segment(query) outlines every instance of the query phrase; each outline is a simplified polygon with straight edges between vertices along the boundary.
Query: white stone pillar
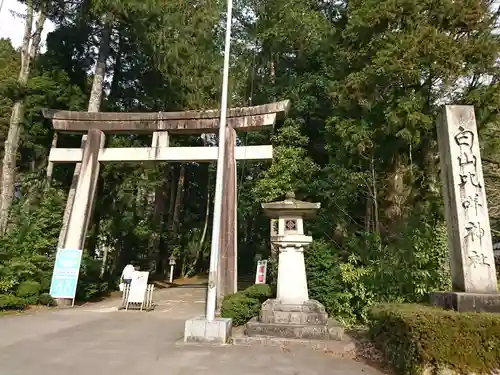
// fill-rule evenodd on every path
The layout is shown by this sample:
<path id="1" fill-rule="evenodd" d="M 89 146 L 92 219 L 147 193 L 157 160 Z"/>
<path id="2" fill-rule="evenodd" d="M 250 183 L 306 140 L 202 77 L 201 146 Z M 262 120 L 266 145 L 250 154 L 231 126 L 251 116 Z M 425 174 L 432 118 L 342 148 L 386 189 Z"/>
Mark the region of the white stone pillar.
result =
<path id="1" fill-rule="evenodd" d="M 277 290 L 277 300 L 283 304 L 303 304 L 309 300 L 306 274 L 304 256 L 304 248 L 301 246 L 286 246 L 278 245 L 279 251 L 278 273 Z"/>

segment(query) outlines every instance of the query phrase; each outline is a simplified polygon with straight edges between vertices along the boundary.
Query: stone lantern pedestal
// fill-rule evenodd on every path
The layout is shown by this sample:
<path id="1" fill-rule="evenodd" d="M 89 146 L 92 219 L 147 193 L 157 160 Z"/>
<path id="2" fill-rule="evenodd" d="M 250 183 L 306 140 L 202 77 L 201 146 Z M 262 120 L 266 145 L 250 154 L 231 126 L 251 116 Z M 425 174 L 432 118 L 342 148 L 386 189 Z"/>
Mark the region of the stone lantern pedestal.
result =
<path id="1" fill-rule="evenodd" d="M 336 321 L 329 319 L 323 305 L 317 301 L 309 299 L 304 257 L 304 250 L 312 241 L 312 237 L 304 235 L 303 226 L 303 218 L 312 218 L 320 207 L 320 203 L 309 203 L 296 200 L 293 193 L 289 193 L 284 201 L 262 204 L 265 214 L 276 221 L 277 227 L 272 230 L 271 242 L 274 249 L 279 250 L 278 269 L 277 294 L 276 299 L 270 299 L 263 303 L 259 316 L 248 322 L 246 326 L 246 335 L 251 336 L 278 337 L 287 339 L 342 340 L 344 330 Z"/>

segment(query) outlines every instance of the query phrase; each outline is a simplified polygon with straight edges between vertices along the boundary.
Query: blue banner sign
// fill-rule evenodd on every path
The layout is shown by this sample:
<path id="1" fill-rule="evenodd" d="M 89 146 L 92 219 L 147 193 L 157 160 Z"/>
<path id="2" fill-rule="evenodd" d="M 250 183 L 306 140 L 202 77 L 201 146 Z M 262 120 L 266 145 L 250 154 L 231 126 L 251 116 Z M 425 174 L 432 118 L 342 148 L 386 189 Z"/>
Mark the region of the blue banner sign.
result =
<path id="1" fill-rule="evenodd" d="M 54 298 L 58 298 L 62 299 L 65 298 L 74 299 L 75 297 L 81 261 L 82 255 L 82 250 L 70 249 L 58 249 L 51 282 L 50 295 Z"/>

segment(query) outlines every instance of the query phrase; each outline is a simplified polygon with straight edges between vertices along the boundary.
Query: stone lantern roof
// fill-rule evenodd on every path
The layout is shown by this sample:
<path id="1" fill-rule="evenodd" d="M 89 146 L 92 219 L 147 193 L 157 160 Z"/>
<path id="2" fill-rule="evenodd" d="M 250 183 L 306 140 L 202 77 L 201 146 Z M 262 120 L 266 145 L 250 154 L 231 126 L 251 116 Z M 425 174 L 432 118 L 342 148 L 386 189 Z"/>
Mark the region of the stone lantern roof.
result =
<path id="1" fill-rule="evenodd" d="M 285 200 L 268 203 L 264 203 L 261 205 L 265 215 L 271 218 L 277 218 L 287 216 L 297 216 L 305 218 L 312 218 L 316 215 L 317 211 L 321 207 L 321 203 L 313 203 L 302 201 L 295 199 L 295 194 L 292 192 L 288 192 L 285 197 Z"/>

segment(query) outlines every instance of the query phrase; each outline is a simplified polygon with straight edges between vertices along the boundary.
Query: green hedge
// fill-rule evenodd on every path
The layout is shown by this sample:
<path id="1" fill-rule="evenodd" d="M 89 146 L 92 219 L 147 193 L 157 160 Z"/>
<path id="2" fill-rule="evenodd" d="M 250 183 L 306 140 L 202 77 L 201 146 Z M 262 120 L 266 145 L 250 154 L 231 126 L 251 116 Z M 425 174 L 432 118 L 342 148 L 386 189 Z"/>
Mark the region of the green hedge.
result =
<path id="1" fill-rule="evenodd" d="M 25 299 L 9 294 L 2 294 L 4 295 L 0 295 L 0 310 L 23 310 L 27 307 L 27 303 Z"/>
<path id="2" fill-rule="evenodd" d="M 421 305 L 401 304 L 375 305 L 369 312 L 369 330 L 371 338 L 375 344 L 383 353 L 386 359 L 398 373 L 407 375 L 416 374 L 422 374 L 425 367 L 446 368 L 462 373 L 489 374 L 491 370 L 500 368 L 500 315 L 481 313 L 459 313 Z"/>
<path id="3" fill-rule="evenodd" d="M 0 295 L 0 310 L 22 310 L 26 309 L 30 305 L 36 305 L 36 304 L 48 306 L 56 306 L 55 300 L 47 293 L 43 293 L 39 295 L 29 295 L 23 298 L 12 294 L 4 294 Z"/>
<path id="4" fill-rule="evenodd" d="M 252 318 L 258 315 L 263 302 L 272 296 L 271 286 L 265 284 L 256 284 L 242 291 L 225 297 L 221 307 L 221 317 L 231 318 L 234 326 L 238 326 L 244 324 Z"/>
<path id="5" fill-rule="evenodd" d="M 27 280 L 29 281 L 24 281 L 20 283 L 17 289 L 16 294 L 18 297 L 24 298 L 33 297 L 37 297 L 40 293 L 41 289 L 41 285 L 39 282 L 35 281 Z"/>
<path id="6" fill-rule="evenodd" d="M 55 306 L 57 305 L 54 299 L 47 293 L 42 293 L 38 298 L 38 299 L 37 303 L 41 305 L 50 306 Z"/>
<path id="7" fill-rule="evenodd" d="M 258 300 L 260 304 L 264 302 L 268 299 L 272 297 L 272 291 L 270 286 L 266 284 L 255 284 L 246 289 L 241 292 L 240 293 L 250 298 Z"/>

